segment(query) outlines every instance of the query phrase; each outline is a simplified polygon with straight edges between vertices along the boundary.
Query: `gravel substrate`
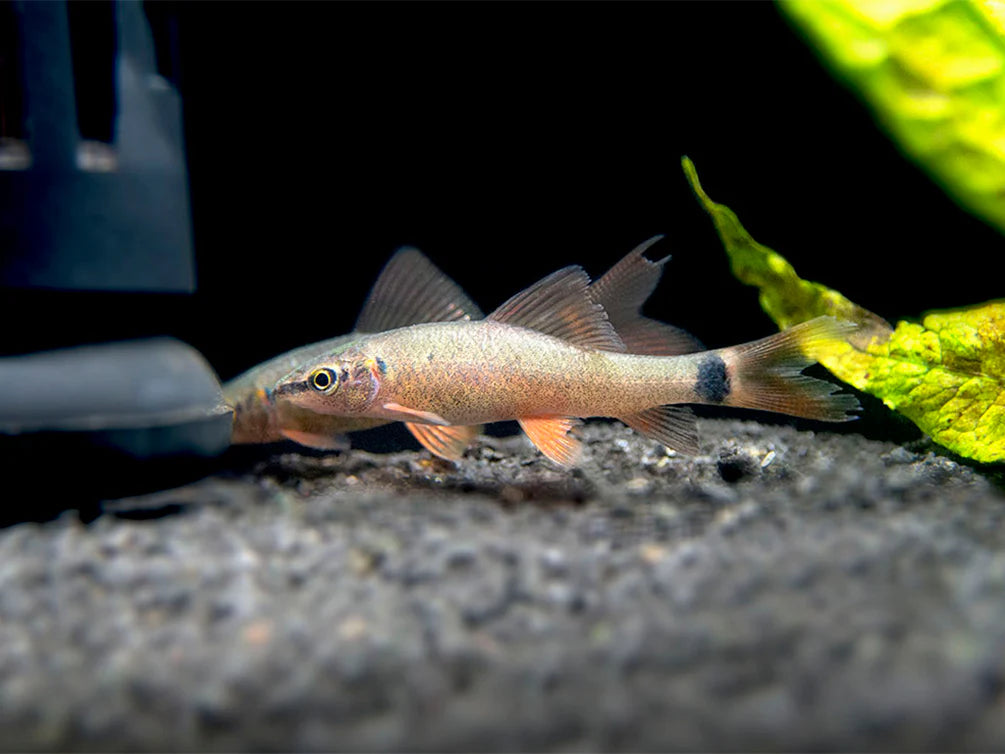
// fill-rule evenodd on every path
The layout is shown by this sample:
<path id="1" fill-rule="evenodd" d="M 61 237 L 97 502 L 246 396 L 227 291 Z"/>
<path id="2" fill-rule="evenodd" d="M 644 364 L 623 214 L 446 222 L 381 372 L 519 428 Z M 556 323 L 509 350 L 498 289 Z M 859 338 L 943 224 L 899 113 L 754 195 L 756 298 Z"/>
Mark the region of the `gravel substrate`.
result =
<path id="1" fill-rule="evenodd" d="M 586 424 L 587 463 L 573 474 L 555 469 L 520 438 L 487 438 L 456 468 L 423 452 L 299 454 L 286 447 L 182 488 L 112 503 L 90 524 L 71 511 L 51 523 L 22 523 L 0 530 L 0 746 L 5 750 L 309 750 L 1000 749 L 1005 747 L 1005 501 L 993 473 L 958 463 L 927 445 L 902 446 L 845 434 L 708 418 L 700 422 L 704 452 L 694 459 L 675 456 L 617 424 Z"/>

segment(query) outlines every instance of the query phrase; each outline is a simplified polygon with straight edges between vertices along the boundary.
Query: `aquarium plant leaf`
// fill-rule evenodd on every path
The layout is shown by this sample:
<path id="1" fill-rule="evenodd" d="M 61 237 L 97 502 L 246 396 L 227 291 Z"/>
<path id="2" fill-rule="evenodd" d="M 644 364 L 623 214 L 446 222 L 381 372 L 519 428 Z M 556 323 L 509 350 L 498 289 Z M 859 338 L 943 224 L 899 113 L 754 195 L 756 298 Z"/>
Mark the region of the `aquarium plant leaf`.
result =
<path id="1" fill-rule="evenodd" d="M 682 157 L 682 166 L 693 189 L 704 209 L 709 213 L 727 251 L 733 274 L 744 283 L 758 287 L 761 307 L 783 329 L 816 316 L 827 315 L 858 323 L 871 339 L 872 335 L 887 336 L 891 330 L 890 325 L 883 319 L 851 301 L 839 293 L 820 284 L 801 279 L 788 261 L 783 257 L 751 237 L 732 210 L 711 200 L 701 186 L 693 163 L 688 157 Z M 860 332 L 859 339 L 865 334 Z"/>
<path id="2" fill-rule="evenodd" d="M 785 258 L 752 238 L 729 208 L 711 200 L 700 185 L 693 163 L 686 156 L 682 161 L 685 172 L 701 204 L 711 217 L 728 254 L 733 272 L 742 282 L 759 287 L 762 307 L 781 329 L 821 315 L 831 315 L 860 325 L 845 341 L 830 341 L 811 354 L 838 378 L 881 399 L 887 406 L 903 414 L 938 443 L 963 456 L 982 462 L 1005 462 L 1005 299 L 962 309 L 926 313 L 921 323 L 900 321 L 894 329 L 883 319 L 822 284 L 803 280 Z"/>
<path id="3" fill-rule="evenodd" d="M 1005 12 L 1003 4 L 984 0 L 782 0 L 780 6 L 834 72 L 860 94 L 904 152 L 920 164 L 961 205 L 1005 232 Z"/>

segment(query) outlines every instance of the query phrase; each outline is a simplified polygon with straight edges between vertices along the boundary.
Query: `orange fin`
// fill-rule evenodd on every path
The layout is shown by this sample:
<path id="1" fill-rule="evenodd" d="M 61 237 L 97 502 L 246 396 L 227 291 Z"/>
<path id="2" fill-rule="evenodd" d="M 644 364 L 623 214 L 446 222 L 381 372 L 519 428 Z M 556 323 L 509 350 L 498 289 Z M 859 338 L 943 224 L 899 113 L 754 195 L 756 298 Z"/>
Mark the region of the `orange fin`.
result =
<path id="1" fill-rule="evenodd" d="M 481 425 L 467 426 L 463 425 L 451 426 L 436 426 L 427 424 L 411 423 L 406 422 L 405 426 L 424 447 L 436 456 L 452 461 L 460 460 L 464 451 L 473 441 L 481 431 Z"/>
<path id="2" fill-rule="evenodd" d="M 589 297 L 589 279 L 582 267 L 570 266 L 555 272 L 514 296 L 489 315 L 489 319 L 535 330 L 583 347 L 611 351 L 624 351 L 624 345 L 609 321 L 603 308 Z"/>
<path id="3" fill-rule="evenodd" d="M 655 236 L 635 248 L 590 286 L 589 293 L 594 302 L 604 307 L 611 323 L 624 343 L 628 353 L 652 355 L 677 355 L 705 350 L 702 343 L 684 330 L 640 315 L 641 307 L 653 292 L 660 279 L 669 256 L 655 262 L 645 257 L 644 252 L 664 236 Z"/>
<path id="4" fill-rule="evenodd" d="M 402 248 L 390 259 L 378 277 L 357 320 L 355 328 L 357 332 L 374 333 L 425 322 L 482 319 L 482 312 L 457 284 L 436 267 L 424 254 L 413 248 Z"/>
<path id="5" fill-rule="evenodd" d="M 667 405 L 655 407 L 632 415 L 617 417 L 634 430 L 661 443 L 665 446 L 676 451 L 694 456 L 699 450 L 699 444 L 696 419 L 692 411 L 688 407 Z"/>
<path id="6" fill-rule="evenodd" d="M 414 422 L 444 426 L 449 426 L 450 423 L 435 413 L 407 407 L 397 403 L 390 402 L 383 404 L 383 408 L 390 413 L 394 414 L 394 418 L 406 422 Z"/>
<path id="7" fill-rule="evenodd" d="M 558 465 L 568 467 L 576 465 L 581 453 L 581 443 L 569 434 L 570 430 L 579 423 L 577 419 L 566 417 L 545 417 L 526 417 L 518 419 L 519 424 L 535 446 L 547 457 Z"/>
<path id="8" fill-rule="evenodd" d="M 305 446 L 317 449 L 326 450 L 338 450 L 343 451 L 349 449 L 349 441 L 344 435 L 327 435 L 292 429 L 279 429 L 280 433 L 288 439 Z"/>
<path id="9" fill-rule="evenodd" d="M 811 354 L 822 345 L 834 340 L 844 340 L 857 329 L 855 325 L 826 316 L 798 324 L 774 335 L 749 343 L 712 352 L 700 365 L 697 391 L 708 390 L 711 394 L 721 387 L 724 392 L 721 402 L 727 405 L 782 413 L 805 418 L 827 421 L 845 421 L 857 418 L 846 413 L 860 408 L 858 401 L 852 394 L 835 394 L 839 387 L 833 383 L 800 374 L 801 370 L 816 361 Z M 718 365 L 724 365 L 725 384 L 717 385 Z M 707 382 L 702 385 L 703 369 Z"/>

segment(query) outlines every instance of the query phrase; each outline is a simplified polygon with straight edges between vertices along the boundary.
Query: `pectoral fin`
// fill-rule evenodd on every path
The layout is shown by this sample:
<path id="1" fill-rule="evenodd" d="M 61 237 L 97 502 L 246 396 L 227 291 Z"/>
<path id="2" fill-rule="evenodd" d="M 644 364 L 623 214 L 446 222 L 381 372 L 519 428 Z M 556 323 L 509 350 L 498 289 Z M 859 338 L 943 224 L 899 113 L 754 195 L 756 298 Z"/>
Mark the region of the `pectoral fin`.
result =
<path id="1" fill-rule="evenodd" d="M 383 403 L 383 409 L 389 413 L 392 418 L 403 421 L 407 423 L 414 422 L 444 426 L 449 426 L 451 423 L 444 419 L 435 413 L 412 408 L 393 402 Z"/>
<path id="2" fill-rule="evenodd" d="M 480 425 L 468 426 L 437 426 L 428 424 L 410 423 L 406 422 L 405 426 L 422 445 L 433 454 L 445 459 L 452 461 L 460 460 L 464 451 L 473 441 L 481 431 Z"/>
<path id="3" fill-rule="evenodd" d="M 326 450 L 335 450 L 344 451 L 349 449 L 350 445 L 348 439 L 343 435 L 328 435 L 293 429 L 280 429 L 280 433 L 288 439 L 305 446 L 317 449 Z"/>
<path id="4" fill-rule="evenodd" d="M 666 405 L 656 407 L 634 414 L 618 418 L 632 429 L 676 451 L 691 455 L 698 454 L 699 445 L 696 420 L 692 411 L 688 407 Z"/>
<path id="5" fill-rule="evenodd" d="M 518 419 L 519 424 L 533 443 L 544 455 L 557 464 L 566 467 L 574 466 L 578 462 L 581 452 L 581 443 L 569 434 L 570 430 L 578 424 L 578 420 L 568 417 L 526 417 Z"/>

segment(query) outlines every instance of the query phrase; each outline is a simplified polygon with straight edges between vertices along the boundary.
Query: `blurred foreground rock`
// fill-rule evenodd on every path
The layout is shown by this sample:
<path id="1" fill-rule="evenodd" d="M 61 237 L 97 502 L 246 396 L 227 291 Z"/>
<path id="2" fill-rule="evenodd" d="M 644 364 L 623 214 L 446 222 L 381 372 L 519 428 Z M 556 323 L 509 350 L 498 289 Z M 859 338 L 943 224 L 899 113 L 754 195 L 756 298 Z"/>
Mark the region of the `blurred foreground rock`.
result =
<path id="1" fill-rule="evenodd" d="M 821 749 L 999 749 L 1005 746 L 1005 499 L 988 471 L 976 471 L 939 454 L 843 435 L 737 421 L 702 420 L 703 456 L 674 457 L 618 424 L 590 423 L 583 430 L 589 462 L 573 474 L 554 469 L 521 438 L 489 438 L 456 468 L 421 453 L 320 455 L 280 452 L 242 470 L 220 473 L 184 488 L 111 503 L 106 514 L 86 526 L 72 512 L 48 524 L 23 524 L 0 530 L 0 746 L 4 749 L 212 750 Z"/>

